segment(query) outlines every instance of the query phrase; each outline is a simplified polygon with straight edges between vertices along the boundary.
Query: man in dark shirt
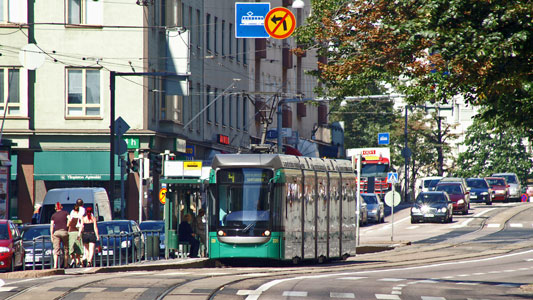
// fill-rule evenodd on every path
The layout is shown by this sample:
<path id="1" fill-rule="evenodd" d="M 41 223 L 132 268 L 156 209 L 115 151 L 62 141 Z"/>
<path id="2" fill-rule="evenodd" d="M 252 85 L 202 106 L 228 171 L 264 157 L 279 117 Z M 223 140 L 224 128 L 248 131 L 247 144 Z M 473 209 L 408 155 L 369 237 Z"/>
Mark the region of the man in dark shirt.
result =
<path id="1" fill-rule="evenodd" d="M 56 211 L 51 217 L 50 232 L 51 232 L 54 251 L 53 252 L 54 264 L 54 268 L 58 268 L 59 262 L 58 263 L 59 253 L 62 248 L 63 250 L 63 265 L 66 269 L 68 265 L 68 249 L 65 249 L 69 246 L 68 239 L 68 233 L 67 229 L 68 217 L 68 213 L 62 210 L 62 206 L 61 203 L 57 202 L 55 207 Z"/>
<path id="2" fill-rule="evenodd" d="M 180 242 L 187 242 L 191 245 L 189 257 L 194 258 L 198 257 L 199 242 L 196 238 L 190 223 L 193 217 L 189 214 L 184 216 L 184 220 L 180 224 L 178 230 L 178 238 Z"/>

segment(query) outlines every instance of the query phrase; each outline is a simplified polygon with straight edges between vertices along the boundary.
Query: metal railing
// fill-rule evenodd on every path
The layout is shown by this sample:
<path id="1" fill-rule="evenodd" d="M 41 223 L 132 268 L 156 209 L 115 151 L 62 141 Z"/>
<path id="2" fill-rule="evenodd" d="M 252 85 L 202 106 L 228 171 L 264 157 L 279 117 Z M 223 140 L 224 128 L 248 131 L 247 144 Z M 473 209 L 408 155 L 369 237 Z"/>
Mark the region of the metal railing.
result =
<path id="1" fill-rule="evenodd" d="M 94 266 L 110 266 L 125 265 L 131 263 L 138 263 L 144 260 L 157 260 L 164 256 L 164 248 L 161 248 L 163 232 L 156 230 L 144 230 L 140 232 L 100 235 L 100 240 L 96 243 L 95 252 L 92 261 Z M 23 265 L 23 270 L 35 270 L 40 269 L 53 268 L 53 246 L 50 236 L 40 236 L 31 240 L 31 246 L 26 248 L 26 252 Z M 68 245 L 64 245 L 63 251 L 68 251 Z M 58 257 L 61 259 L 64 257 L 61 251 Z"/>

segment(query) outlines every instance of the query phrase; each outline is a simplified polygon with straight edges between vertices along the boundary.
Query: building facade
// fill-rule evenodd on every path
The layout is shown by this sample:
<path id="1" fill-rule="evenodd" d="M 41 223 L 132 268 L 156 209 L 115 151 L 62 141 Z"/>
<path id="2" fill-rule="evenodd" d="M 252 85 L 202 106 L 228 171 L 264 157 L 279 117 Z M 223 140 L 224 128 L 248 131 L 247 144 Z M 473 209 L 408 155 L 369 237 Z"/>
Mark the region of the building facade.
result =
<path id="1" fill-rule="evenodd" d="M 145 193 L 141 197 L 144 218 L 161 218 L 157 196 L 160 175 L 156 167 L 166 151 L 181 160 L 201 160 L 207 167 L 216 153 L 250 152 L 252 144 L 263 142 L 276 143 L 276 139 L 267 139 L 263 132 L 276 130 L 276 113 L 269 119 L 267 115 L 279 105 L 273 98 L 314 100 L 313 88 L 317 83 L 304 71 L 315 69 L 318 58 L 312 52 L 298 58 L 288 50 L 295 46 L 293 38 L 283 40 L 235 38 L 235 2 L 227 0 L 120 0 L 114 1 L 68 0 L 32 1 L 0 0 L 0 111 L 3 115 L 1 139 L 9 160 L 0 157 L 8 173 L 4 183 L 9 186 L 4 205 L 10 216 L 29 223 L 35 205 L 40 203 L 49 189 L 80 186 L 103 187 L 110 191 L 112 205 L 117 217 L 135 218 L 138 214 L 139 173 L 129 168 L 140 154 L 149 159 L 151 166 L 143 183 Z M 283 104 L 282 115 L 285 148 L 310 149 L 309 155 L 317 155 L 320 144 L 329 144 L 315 140 L 327 125 L 327 104 L 287 103 Z M 126 150 L 117 142 L 113 148 L 124 151 L 125 164 L 121 171 L 119 154 L 111 156 L 110 128 L 119 117 L 129 126 L 120 139 L 126 141 Z M 293 1 L 272 1 L 271 6 L 290 6 Z M 309 12 L 309 6 L 298 12 L 301 22 Z M 114 177 L 109 178 L 112 160 Z"/>

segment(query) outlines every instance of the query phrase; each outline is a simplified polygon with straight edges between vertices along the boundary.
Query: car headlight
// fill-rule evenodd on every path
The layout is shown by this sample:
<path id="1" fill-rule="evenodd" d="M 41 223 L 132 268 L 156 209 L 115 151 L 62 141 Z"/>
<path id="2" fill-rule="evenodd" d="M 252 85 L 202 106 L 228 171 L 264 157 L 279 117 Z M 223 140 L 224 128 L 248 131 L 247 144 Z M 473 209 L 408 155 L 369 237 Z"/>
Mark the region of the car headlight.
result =
<path id="1" fill-rule="evenodd" d="M 488 192 L 482 192 L 481 195 L 485 195 L 484 196 L 488 195 Z"/>
<path id="2" fill-rule="evenodd" d="M 7 247 L 0 247 L 0 253 L 9 253 L 10 251 L 11 250 Z"/>
<path id="3" fill-rule="evenodd" d="M 121 242 L 121 246 L 122 248 L 126 248 L 130 246 L 131 242 L 132 241 L 126 240 L 128 241 L 123 241 Z"/>
<path id="4" fill-rule="evenodd" d="M 464 202 L 463 198 L 462 200 L 461 198 L 460 201 L 459 199 L 457 203 L 459 204 L 463 204 Z"/>
<path id="5" fill-rule="evenodd" d="M 419 211 L 420 213 L 420 209 L 417 207 L 412 207 L 411 211 L 414 212 L 418 213 Z"/>
<path id="6" fill-rule="evenodd" d="M 371 209 L 371 213 L 377 213 L 377 209 L 373 209 L 372 211 Z"/>
<path id="7" fill-rule="evenodd" d="M 439 209 L 439 212 L 446 213 L 447 212 L 447 208 L 445 207 L 443 207 Z"/>

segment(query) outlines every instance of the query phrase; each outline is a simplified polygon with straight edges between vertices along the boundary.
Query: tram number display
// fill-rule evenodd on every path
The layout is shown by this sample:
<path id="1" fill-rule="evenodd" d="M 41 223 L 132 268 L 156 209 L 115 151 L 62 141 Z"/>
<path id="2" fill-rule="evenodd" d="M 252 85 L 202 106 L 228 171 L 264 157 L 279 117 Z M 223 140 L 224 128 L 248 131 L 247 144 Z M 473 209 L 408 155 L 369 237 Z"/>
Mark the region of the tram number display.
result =
<path id="1" fill-rule="evenodd" d="M 217 176 L 217 181 L 220 183 L 268 183 L 271 177 L 271 173 L 269 170 L 253 169 L 241 169 L 237 170 L 219 170 Z"/>

